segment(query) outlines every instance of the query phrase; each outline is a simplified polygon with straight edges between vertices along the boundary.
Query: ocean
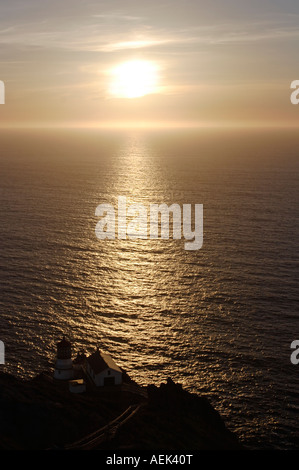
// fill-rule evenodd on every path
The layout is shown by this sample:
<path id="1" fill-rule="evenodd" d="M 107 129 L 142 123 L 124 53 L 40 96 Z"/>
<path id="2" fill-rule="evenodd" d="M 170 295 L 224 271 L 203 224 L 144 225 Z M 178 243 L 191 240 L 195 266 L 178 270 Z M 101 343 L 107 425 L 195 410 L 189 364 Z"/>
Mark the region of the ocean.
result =
<path id="1" fill-rule="evenodd" d="M 5 343 L 6 363 L 0 369 L 20 377 L 28 378 L 53 367 L 57 342 L 65 335 L 72 340 L 74 356 L 83 348 L 88 354 L 97 347 L 112 354 L 115 360 L 140 385 L 164 383 L 169 376 L 189 391 L 206 396 L 223 417 L 228 427 L 251 449 L 294 449 L 299 447 L 298 413 L 299 367 L 290 362 L 292 340 L 298 339 L 298 193 L 299 131 L 282 129 L 204 129 L 122 130 L 77 129 L 53 130 L 0 130 L 0 177 L 1 211 L 0 242 L 0 339 Z M 118 196 L 126 196 L 129 203 L 154 204 L 203 204 L 203 247 L 190 252 L 184 249 L 184 240 L 139 239 L 135 240 L 99 240 L 94 233 L 99 218 L 94 213 L 99 203 L 117 205 Z"/>

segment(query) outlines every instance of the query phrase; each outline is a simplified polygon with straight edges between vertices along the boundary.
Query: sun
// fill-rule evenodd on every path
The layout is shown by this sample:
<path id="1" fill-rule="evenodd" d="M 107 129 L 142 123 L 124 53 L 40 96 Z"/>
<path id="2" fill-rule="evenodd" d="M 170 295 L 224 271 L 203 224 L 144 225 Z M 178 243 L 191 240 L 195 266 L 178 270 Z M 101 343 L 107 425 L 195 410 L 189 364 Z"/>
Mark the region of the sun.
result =
<path id="1" fill-rule="evenodd" d="M 109 90 L 110 94 L 116 97 L 127 98 L 136 98 L 157 92 L 158 78 L 158 67 L 153 62 L 144 60 L 133 60 L 120 64 L 111 71 L 112 79 Z"/>

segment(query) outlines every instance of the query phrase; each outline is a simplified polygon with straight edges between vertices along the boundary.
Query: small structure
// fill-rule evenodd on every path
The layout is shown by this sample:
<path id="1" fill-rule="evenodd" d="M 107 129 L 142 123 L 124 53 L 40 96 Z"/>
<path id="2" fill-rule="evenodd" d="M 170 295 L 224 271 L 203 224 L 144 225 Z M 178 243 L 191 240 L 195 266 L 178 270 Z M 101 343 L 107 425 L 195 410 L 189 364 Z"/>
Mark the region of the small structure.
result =
<path id="1" fill-rule="evenodd" d="M 73 393 L 82 393 L 86 391 L 86 384 L 84 380 L 85 379 L 79 379 L 69 380 L 69 391 Z"/>
<path id="2" fill-rule="evenodd" d="M 86 371 L 96 386 L 118 385 L 122 383 L 122 371 L 117 365 L 109 354 L 101 352 L 98 348 L 93 354 L 86 358 L 86 363 L 85 365 Z"/>
<path id="3" fill-rule="evenodd" d="M 71 355 L 71 344 L 68 340 L 64 337 L 57 345 L 57 355 L 54 376 L 55 379 L 64 380 L 68 380 L 73 378 L 74 373 L 72 360 Z"/>

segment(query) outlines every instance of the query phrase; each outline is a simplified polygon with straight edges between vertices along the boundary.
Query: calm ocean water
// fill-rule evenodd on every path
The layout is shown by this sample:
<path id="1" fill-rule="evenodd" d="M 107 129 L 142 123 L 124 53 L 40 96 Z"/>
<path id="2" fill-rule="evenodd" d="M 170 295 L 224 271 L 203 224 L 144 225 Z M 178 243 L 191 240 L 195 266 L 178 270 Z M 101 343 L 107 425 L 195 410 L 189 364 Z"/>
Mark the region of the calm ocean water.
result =
<path id="1" fill-rule="evenodd" d="M 1 257 L 0 337 L 6 344 L 6 371 L 26 378 L 53 366 L 56 343 L 64 333 L 72 339 L 74 354 L 82 348 L 90 353 L 96 345 L 111 353 L 119 364 L 140 384 L 160 383 L 170 376 L 191 391 L 206 395 L 243 442 L 253 448 L 299 448 L 299 367 L 290 363 L 291 342 L 298 337 L 298 178 L 299 134 L 294 131 L 236 130 L 109 131 L 87 130 L 50 131 L 42 130 L 5 131 L 0 131 Z M 128 202 L 155 203 L 204 204 L 204 245 L 199 251 L 184 251 L 183 240 L 129 240 L 99 241 L 95 235 L 95 208 L 102 203 L 116 204 L 119 195 L 127 196 Z"/>

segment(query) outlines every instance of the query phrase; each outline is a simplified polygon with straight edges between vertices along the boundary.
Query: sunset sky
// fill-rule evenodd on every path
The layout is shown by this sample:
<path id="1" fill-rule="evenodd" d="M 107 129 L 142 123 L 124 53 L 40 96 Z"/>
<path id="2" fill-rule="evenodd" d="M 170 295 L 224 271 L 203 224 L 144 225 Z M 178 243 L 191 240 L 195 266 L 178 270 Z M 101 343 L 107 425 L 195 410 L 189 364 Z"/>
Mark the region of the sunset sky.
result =
<path id="1" fill-rule="evenodd" d="M 25 0 L 3 0 L 0 7 L 0 55 L 1 59 L 0 80 L 4 81 L 6 89 L 6 104 L 0 107 L 0 125 L 69 126 L 147 124 L 176 125 L 206 125 L 254 124 L 297 125 L 299 117 L 299 107 L 290 103 L 290 83 L 299 78 L 298 59 L 299 29 L 299 0 L 185 0 L 137 0 Z"/>

